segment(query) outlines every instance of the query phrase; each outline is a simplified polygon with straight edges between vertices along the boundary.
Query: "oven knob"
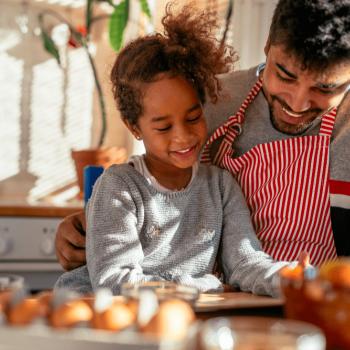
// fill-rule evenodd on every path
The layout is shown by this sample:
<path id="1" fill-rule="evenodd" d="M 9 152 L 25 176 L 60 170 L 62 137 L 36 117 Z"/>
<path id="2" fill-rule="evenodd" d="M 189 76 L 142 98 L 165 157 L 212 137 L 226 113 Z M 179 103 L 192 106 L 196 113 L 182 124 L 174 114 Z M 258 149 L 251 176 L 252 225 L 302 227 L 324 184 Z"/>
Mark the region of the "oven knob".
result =
<path id="1" fill-rule="evenodd" d="M 55 251 L 54 238 L 50 237 L 44 237 L 40 245 L 40 249 L 43 254 L 46 255 L 53 255 Z"/>
<path id="2" fill-rule="evenodd" d="M 0 256 L 2 255 L 6 255 L 11 249 L 12 242 L 10 238 L 8 237 L 0 237 Z"/>

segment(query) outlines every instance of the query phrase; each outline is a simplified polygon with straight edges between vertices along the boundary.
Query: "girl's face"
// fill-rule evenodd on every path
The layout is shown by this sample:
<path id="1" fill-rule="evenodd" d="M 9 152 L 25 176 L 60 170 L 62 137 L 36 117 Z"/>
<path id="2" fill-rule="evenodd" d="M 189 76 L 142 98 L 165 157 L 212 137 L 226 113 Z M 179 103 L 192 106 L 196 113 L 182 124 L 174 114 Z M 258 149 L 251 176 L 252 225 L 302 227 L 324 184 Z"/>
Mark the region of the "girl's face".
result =
<path id="1" fill-rule="evenodd" d="M 148 166 L 161 170 L 170 171 L 178 169 L 188 169 L 198 160 L 199 154 L 207 138 L 207 128 L 201 104 L 196 92 L 190 83 L 184 78 L 180 76 L 169 76 L 165 75 L 157 81 L 147 84 L 144 90 L 143 106 L 144 110 L 143 114 L 139 119 L 133 133 L 142 138 L 146 151 L 146 161 Z"/>

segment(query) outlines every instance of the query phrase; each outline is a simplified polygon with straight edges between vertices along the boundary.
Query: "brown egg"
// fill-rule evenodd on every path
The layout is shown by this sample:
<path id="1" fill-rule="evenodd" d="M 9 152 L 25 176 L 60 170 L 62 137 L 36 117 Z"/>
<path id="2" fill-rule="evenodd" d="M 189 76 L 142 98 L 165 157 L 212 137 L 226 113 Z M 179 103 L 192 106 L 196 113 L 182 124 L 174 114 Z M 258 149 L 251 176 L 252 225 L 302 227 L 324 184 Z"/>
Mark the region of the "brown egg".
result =
<path id="1" fill-rule="evenodd" d="M 104 311 L 100 312 L 95 311 L 92 322 L 94 328 L 114 331 L 118 331 L 127 327 L 133 324 L 136 319 L 136 315 L 134 311 L 125 303 L 121 301 L 114 301 L 111 306 Z"/>
<path id="2" fill-rule="evenodd" d="M 52 300 L 53 296 L 53 292 L 51 291 L 42 291 L 36 295 L 36 298 L 40 300 L 39 301 L 45 304 L 49 304 Z"/>
<path id="3" fill-rule="evenodd" d="M 128 307 L 134 315 L 135 320 L 136 320 L 138 311 L 139 304 L 137 300 L 133 299 L 131 299 L 126 302 L 126 303 Z"/>
<path id="4" fill-rule="evenodd" d="M 51 306 L 53 298 L 53 292 L 51 291 L 43 291 L 36 295 L 36 297 L 42 306 L 42 307 L 44 314 L 45 317 L 48 317 L 51 312 Z"/>
<path id="5" fill-rule="evenodd" d="M 286 266 L 285 267 L 281 269 L 279 273 L 282 278 L 285 278 L 295 280 L 302 280 L 303 278 L 304 270 L 302 266 L 300 265 L 298 265 L 294 267 Z"/>
<path id="6" fill-rule="evenodd" d="M 177 299 L 170 299 L 162 302 L 159 307 L 158 311 L 152 318 L 149 323 L 142 327 L 141 328 L 142 333 L 151 334 L 158 338 L 162 338 L 174 340 L 181 340 L 186 334 L 187 330 L 191 323 L 196 319 L 193 311 L 189 304 L 184 301 Z"/>
<path id="7" fill-rule="evenodd" d="M 31 297 L 32 298 L 26 298 L 12 306 L 9 305 L 7 313 L 7 319 L 10 324 L 15 325 L 26 325 L 31 323 L 36 318 L 45 316 L 45 311 L 39 300 Z"/>
<path id="8" fill-rule="evenodd" d="M 51 314 L 49 318 L 50 322 L 53 327 L 60 328 L 67 328 L 72 327 L 81 322 L 90 322 L 93 316 L 93 312 L 90 306 L 86 302 L 82 300 L 76 299 L 77 300 L 72 300 L 65 303 L 52 310 Z"/>
<path id="9" fill-rule="evenodd" d="M 327 262 L 321 266 L 320 271 L 320 277 L 332 283 L 333 287 L 346 288 L 350 288 L 350 258 L 341 258 L 334 261 Z"/>
<path id="10" fill-rule="evenodd" d="M 9 290 L 5 290 L 0 292 L 0 315 L 2 312 L 6 312 L 8 306 L 11 298 L 12 291 Z"/>

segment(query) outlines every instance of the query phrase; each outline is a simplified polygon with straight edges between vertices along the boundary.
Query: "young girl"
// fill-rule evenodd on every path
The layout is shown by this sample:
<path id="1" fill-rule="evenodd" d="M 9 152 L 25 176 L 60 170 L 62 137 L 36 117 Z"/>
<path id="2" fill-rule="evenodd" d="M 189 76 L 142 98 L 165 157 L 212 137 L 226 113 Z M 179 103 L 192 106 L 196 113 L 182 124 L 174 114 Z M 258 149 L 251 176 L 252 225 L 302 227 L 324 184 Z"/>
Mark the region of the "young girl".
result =
<path id="1" fill-rule="evenodd" d="M 87 265 L 62 275 L 55 287 L 71 288 L 84 293 L 93 291 L 100 287 L 108 287 L 116 294 L 120 293 L 121 285 L 126 282 L 162 281 L 166 280 L 197 287 L 201 292 L 222 290 L 222 282 L 212 274 L 220 242 L 222 239 L 221 261 L 226 283 L 254 293 L 274 295 L 278 292 L 276 273 L 286 262 L 275 262 L 263 252 L 253 230 L 249 212 L 239 186 L 228 172 L 213 166 L 198 164 L 198 157 L 207 137 L 206 123 L 202 109 L 206 95 L 215 100 L 219 88 L 216 75 L 225 72 L 234 61 L 234 55 L 219 46 L 211 33 L 213 25 L 205 14 L 192 15 L 193 9 L 186 6 L 178 16 L 173 15 L 168 7 L 163 22 L 165 34 L 157 34 L 137 39 L 126 46 L 118 56 L 111 73 L 114 96 L 125 124 L 136 139 L 143 140 L 146 152 L 143 156 L 133 157 L 128 164 L 111 166 L 98 180 L 87 208 Z"/>

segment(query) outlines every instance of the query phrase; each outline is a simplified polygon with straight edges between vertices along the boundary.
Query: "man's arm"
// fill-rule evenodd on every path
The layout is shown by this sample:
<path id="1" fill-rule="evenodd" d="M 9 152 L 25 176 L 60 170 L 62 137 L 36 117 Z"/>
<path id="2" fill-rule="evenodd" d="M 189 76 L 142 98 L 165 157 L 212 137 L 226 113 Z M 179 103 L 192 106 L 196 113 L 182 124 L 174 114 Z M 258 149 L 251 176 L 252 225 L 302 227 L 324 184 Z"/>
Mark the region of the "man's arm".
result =
<path id="1" fill-rule="evenodd" d="M 84 210 L 66 217 L 59 225 L 56 233 L 55 244 L 56 255 L 59 262 L 65 270 L 71 270 L 82 265 L 86 264 L 85 245 L 85 233 L 86 227 Z"/>

